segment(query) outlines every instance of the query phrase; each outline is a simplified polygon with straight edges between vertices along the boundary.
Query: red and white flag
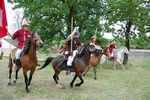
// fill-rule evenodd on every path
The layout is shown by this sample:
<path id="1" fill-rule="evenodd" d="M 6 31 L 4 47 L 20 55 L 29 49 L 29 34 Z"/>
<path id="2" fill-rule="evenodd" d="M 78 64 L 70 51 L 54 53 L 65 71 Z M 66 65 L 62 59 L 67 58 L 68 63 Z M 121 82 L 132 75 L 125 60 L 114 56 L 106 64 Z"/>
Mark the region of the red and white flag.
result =
<path id="1" fill-rule="evenodd" d="M 5 8 L 4 0 L 0 0 L 0 38 L 1 38 L 7 35 L 8 30 L 7 29 L 7 20 Z"/>

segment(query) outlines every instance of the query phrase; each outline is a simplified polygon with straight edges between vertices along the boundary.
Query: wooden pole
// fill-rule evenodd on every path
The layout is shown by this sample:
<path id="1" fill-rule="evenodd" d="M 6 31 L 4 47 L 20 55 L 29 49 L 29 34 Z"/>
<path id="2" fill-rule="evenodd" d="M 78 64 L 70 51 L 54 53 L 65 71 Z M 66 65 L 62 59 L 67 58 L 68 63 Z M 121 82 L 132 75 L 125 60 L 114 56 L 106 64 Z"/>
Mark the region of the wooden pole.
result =
<path id="1" fill-rule="evenodd" d="M 72 35 L 73 27 L 73 16 L 71 19 L 71 33 Z M 73 41 L 73 36 L 71 36 L 71 54 L 73 50 L 72 51 L 73 47 L 72 49 Z"/>

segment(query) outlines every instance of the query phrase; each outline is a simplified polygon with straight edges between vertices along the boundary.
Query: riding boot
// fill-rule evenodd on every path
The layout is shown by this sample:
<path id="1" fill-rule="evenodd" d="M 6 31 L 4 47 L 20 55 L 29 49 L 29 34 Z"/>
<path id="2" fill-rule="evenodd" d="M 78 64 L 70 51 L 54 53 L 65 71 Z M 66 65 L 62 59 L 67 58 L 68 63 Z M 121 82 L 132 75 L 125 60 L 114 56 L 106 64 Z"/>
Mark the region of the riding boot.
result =
<path id="1" fill-rule="evenodd" d="M 16 59 L 15 62 L 16 66 L 19 67 L 19 59 Z"/>
<path id="2" fill-rule="evenodd" d="M 67 68 L 66 75 L 71 74 L 71 67 L 73 66 L 67 66 Z"/>

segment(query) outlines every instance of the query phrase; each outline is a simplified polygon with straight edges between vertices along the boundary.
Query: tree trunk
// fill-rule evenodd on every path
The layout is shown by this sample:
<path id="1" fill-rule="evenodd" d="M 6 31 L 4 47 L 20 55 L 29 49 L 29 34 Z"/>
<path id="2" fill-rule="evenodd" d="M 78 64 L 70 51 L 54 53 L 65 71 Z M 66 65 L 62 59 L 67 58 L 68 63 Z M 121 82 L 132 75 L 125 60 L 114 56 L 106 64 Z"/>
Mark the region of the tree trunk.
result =
<path id="1" fill-rule="evenodd" d="M 132 22 L 129 20 L 126 25 L 125 39 L 125 46 L 126 46 L 129 51 L 130 49 L 130 37 L 129 33 L 132 25 Z M 123 63 L 124 64 L 126 65 L 128 60 L 128 55 L 126 54 L 124 54 L 124 58 Z"/>

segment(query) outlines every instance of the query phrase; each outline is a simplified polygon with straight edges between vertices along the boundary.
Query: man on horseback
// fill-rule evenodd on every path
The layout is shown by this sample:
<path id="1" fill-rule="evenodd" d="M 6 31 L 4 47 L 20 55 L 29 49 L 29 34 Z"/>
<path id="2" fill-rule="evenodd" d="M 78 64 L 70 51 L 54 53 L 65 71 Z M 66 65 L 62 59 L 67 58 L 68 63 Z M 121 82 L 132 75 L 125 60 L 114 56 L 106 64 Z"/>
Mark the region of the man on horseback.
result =
<path id="1" fill-rule="evenodd" d="M 91 37 L 90 41 L 90 45 L 97 45 L 97 37 L 95 35 Z"/>
<path id="2" fill-rule="evenodd" d="M 116 58 L 114 54 L 117 48 L 115 40 L 114 42 L 113 40 L 109 46 L 108 45 L 110 55 L 110 59 L 115 59 Z"/>
<path id="3" fill-rule="evenodd" d="M 81 44 L 79 40 L 80 35 L 79 31 L 79 27 L 75 27 L 72 33 L 70 33 L 72 34 L 68 36 L 66 40 L 64 53 L 62 54 L 64 54 L 67 59 L 68 57 L 67 66 L 70 67 L 72 66 L 72 61 L 73 63 L 74 58 L 76 55 L 80 46 L 81 46 Z"/>
<path id="4" fill-rule="evenodd" d="M 90 41 L 90 45 L 94 45 L 97 50 L 102 50 L 101 45 L 100 47 L 97 43 L 97 37 L 95 35 L 91 37 Z M 94 53 L 92 53 L 91 55 L 92 57 Z"/>
<path id="5" fill-rule="evenodd" d="M 19 63 L 19 58 L 22 50 L 25 44 L 29 37 L 31 37 L 32 32 L 31 32 L 28 30 L 29 24 L 22 24 L 21 27 L 21 29 L 17 30 L 12 36 L 10 35 L 13 39 L 17 39 L 18 41 L 17 50 L 15 55 L 16 59 L 15 62 L 17 67 Z"/>

